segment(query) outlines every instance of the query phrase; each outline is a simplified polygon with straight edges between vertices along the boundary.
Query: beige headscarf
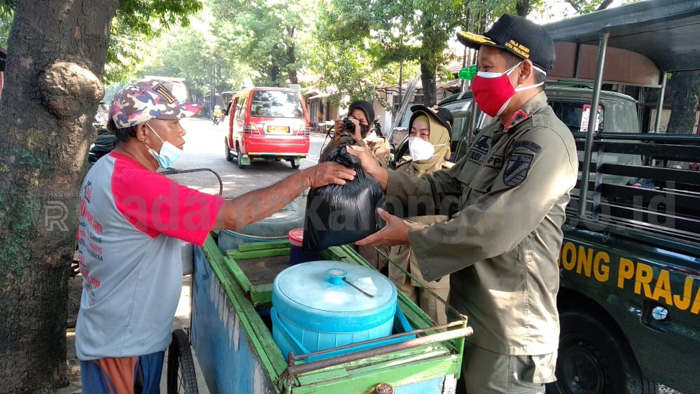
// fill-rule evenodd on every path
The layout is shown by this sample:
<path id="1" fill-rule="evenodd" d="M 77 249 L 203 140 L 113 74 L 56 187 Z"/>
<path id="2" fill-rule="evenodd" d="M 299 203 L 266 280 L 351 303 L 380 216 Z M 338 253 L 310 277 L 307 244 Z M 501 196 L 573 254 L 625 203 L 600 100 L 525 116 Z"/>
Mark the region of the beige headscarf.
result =
<path id="1" fill-rule="evenodd" d="M 402 167 L 409 165 L 412 167 L 409 172 L 420 178 L 425 174 L 429 173 L 440 167 L 445 159 L 449 158 L 451 153 L 450 144 L 450 136 L 448 131 L 435 117 L 434 113 L 427 113 L 423 111 L 418 111 L 421 115 L 413 119 L 409 127 L 409 131 L 412 126 L 414 121 L 421 118 L 427 117 L 430 131 L 429 141 L 435 148 L 435 154 L 430 158 L 426 160 L 416 161 L 412 161 L 410 154 L 402 157 L 396 168 L 398 171 Z M 407 170 L 405 167 L 400 170 Z"/>

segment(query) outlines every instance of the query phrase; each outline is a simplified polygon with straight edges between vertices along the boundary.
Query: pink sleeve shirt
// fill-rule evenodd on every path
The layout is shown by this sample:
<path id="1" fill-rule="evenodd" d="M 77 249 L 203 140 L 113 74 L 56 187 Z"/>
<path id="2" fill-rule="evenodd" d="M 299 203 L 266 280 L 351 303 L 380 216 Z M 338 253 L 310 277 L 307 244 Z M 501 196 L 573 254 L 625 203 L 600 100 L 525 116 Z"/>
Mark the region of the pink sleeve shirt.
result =
<path id="1" fill-rule="evenodd" d="M 96 162 L 85 177 L 80 193 L 80 223 L 78 233 L 78 247 L 81 271 L 84 277 L 81 307 L 76 328 L 76 352 L 81 361 L 107 357 L 133 357 L 165 350 L 170 341 L 170 332 L 180 293 L 182 277 L 181 246 L 182 240 L 201 246 L 214 225 L 218 213 L 224 202 L 223 197 L 203 193 L 178 184 L 165 176 L 146 169 L 128 156 L 113 152 Z"/>

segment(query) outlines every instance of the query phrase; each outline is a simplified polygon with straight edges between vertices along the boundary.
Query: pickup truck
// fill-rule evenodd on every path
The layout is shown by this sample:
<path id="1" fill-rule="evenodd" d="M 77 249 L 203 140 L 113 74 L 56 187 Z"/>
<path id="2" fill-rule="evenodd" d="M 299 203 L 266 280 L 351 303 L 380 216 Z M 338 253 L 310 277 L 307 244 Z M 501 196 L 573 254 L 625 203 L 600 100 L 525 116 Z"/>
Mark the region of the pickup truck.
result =
<path id="1" fill-rule="evenodd" d="M 551 73 L 545 91 L 555 112 L 574 134 L 579 152 L 579 181 L 572 193 L 559 261 L 561 277 L 558 305 L 561 327 L 559 354 L 556 373 L 558 381 L 547 386 L 547 393 L 659 393 L 658 382 L 687 394 L 700 392 L 700 171 L 690 169 L 700 156 L 700 136 L 687 134 L 665 134 L 659 131 L 660 117 L 668 73 L 700 69 L 700 47 L 693 35 L 700 27 L 700 5 L 697 1 L 671 0 L 650 0 L 569 19 L 546 26 L 556 43 L 557 65 Z M 480 128 L 493 120 L 474 108 L 470 90 L 444 99 L 438 104 L 452 111 L 455 118 L 452 143 L 453 161 L 464 157 Z M 642 133 L 638 121 L 646 109 L 632 97 L 600 89 L 604 86 L 634 85 L 658 90 L 658 103 L 651 133 Z M 401 157 L 408 145 L 401 143 L 397 145 L 395 157 Z M 590 108 L 599 108 L 591 115 Z"/>

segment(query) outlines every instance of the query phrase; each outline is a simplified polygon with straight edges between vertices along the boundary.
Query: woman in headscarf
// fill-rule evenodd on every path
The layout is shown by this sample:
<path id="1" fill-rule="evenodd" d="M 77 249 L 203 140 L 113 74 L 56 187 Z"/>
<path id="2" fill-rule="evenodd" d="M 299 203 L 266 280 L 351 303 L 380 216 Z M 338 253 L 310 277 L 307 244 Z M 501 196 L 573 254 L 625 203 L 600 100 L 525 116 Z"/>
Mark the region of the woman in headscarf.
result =
<path id="1" fill-rule="evenodd" d="M 320 161 L 322 162 L 327 160 L 330 153 L 337 147 L 341 145 L 354 145 L 362 147 L 368 150 L 381 167 L 387 168 L 390 157 L 390 147 L 387 139 L 378 135 L 375 130 L 375 113 L 371 102 L 359 100 L 350 104 L 348 112 L 348 119 L 355 124 L 354 130 L 345 130 L 345 121 L 338 119 L 335 123 L 334 128 L 335 132 L 333 138 L 320 155 Z M 386 273 L 386 263 L 385 259 L 381 257 L 373 247 L 359 246 L 354 246 L 358 253 L 369 262 L 372 266 L 378 270 Z"/>
<path id="2" fill-rule="evenodd" d="M 408 141 L 409 147 L 407 154 L 400 158 L 396 166 L 396 171 L 401 171 L 419 177 L 432 173 L 442 168 L 445 162 L 450 156 L 451 131 L 453 120 L 452 114 L 447 109 L 434 107 L 430 108 L 420 105 L 411 107 L 413 113 L 409 125 L 410 132 Z M 395 285 L 425 312 L 435 322 L 439 324 L 447 324 L 447 319 L 444 305 L 415 281 L 410 278 L 392 264 L 389 264 L 389 277 Z M 390 248 L 389 257 L 396 263 L 417 279 L 426 284 L 428 288 L 444 300 L 446 300 L 449 292 L 449 276 L 443 277 L 436 281 L 425 283 L 420 272 L 416 259 L 409 245 L 398 245 Z M 444 221 L 449 218 L 444 215 L 408 217 L 403 219 L 427 226 Z"/>
<path id="3" fill-rule="evenodd" d="M 336 120 L 334 128 L 336 131 L 329 145 L 324 149 L 320 156 L 320 161 L 326 161 L 328 154 L 338 146 L 343 144 L 360 146 L 369 150 L 377 161 L 383 168 L 387 168 L 388 163 L 390 156 L 390 147 L 388 141 L 383 137 L 378 135 L 375 131 L 375 115 L 372 103 L 360 100 L 350 104 L 348 112 L 348 117 L 358 124 L 355 130 L 345 130 L 344 123 L 341 119 Z"/>

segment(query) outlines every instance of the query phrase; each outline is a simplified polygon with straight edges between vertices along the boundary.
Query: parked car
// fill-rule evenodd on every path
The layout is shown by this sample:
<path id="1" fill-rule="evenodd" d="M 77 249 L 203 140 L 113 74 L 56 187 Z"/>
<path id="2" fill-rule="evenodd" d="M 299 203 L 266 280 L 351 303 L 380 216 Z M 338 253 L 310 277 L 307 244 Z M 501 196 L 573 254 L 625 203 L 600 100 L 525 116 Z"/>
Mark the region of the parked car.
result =
<path id="1" fill-rule="evenodd" d="M 243 168 L 251 164 L 252 160 L 256 158 L 269 159 L 281 159 L 288 160 L 293 168 L 298 168 L 302 159 L 308 155 L 310 146 L 308 113 L 300 92 L 294 89 L 267 87 L 258 87 L 238 92 L 234 97 L 227 111 L 229 118 L 228 125 L 229 129 L 225 139 L 225 157 L 230 162 L 235 157 L 239 167 Z"/>

